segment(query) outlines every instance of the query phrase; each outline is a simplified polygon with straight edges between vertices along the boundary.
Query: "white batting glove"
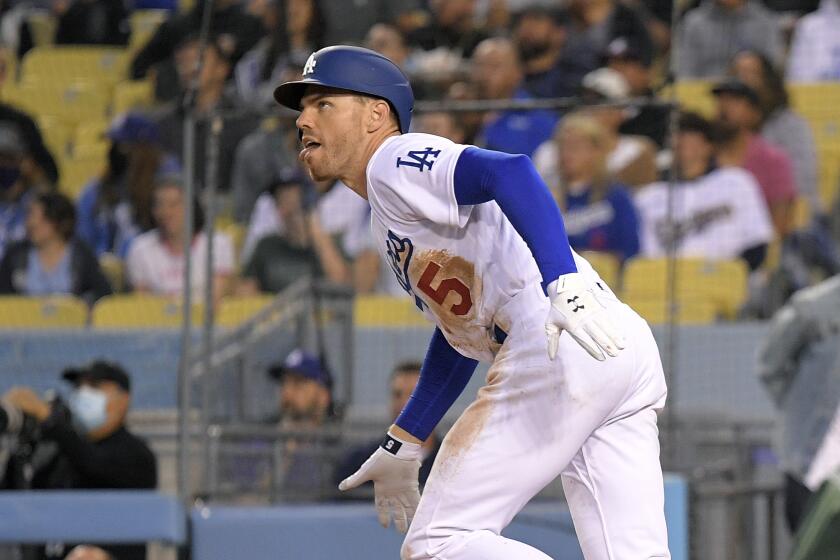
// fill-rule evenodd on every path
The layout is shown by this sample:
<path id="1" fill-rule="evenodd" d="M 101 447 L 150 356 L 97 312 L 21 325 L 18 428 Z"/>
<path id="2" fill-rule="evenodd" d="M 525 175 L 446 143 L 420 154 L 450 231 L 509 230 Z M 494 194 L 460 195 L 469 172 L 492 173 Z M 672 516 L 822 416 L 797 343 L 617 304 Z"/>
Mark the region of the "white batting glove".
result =
<path id="1" fill-rule="evenodd" d="M 564 330 L 595 359 L 603 362 L 606 358 L 605 353 L 614 358 L 626 345 L 625 339 L 609 316 L 606 309 L 598 300 L 583 278 L 579 273 L 570 273 L 561 276 L 547 287 L 551 305 L 545 328 L 548 340 L 548 351 L 550 359 L 554 360 L 558 351 L 560 333 Z"/>
<path id="2" fill-rule="evenodd" d="M 406 532 L 413 518 L 420 500 L 419 483 L 419 471 L 421 464 L 421 445 L 400 440 L 388 433 L 382 444 L 355 473 L 340 483 L 339 490 L 344 491 L 355 488 L 368 481 L 373 481 L 376 507 L 380 524 L 387 529 L 392 517 L 396 528 L 401 534 Z"/>

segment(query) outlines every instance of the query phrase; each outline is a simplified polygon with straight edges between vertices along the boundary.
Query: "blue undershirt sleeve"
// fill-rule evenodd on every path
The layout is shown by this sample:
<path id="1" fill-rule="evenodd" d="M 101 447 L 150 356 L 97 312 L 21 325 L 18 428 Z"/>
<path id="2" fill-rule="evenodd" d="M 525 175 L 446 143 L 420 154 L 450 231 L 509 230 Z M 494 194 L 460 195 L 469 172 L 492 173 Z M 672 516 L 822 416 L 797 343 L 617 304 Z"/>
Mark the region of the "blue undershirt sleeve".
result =
<path id="1" fill-rule="evenodd" d="M 543 290 L 561 275 L 577 271 L 561 214 L 547 187 L 527 156 L 502 153 L 473 147 L 469 147 L 462 152 L 456 164 L 454 175 L 454 190 L 458 205 L 473 205 L 495 200 L 507 218 L 529 247 L 541 273 Z"/>
<path id="2" fill-rule="evenodd" d="M 463 356 L 450 345 L 440 330 L 436 328 L 429 345 L 417 384 L 409 400 L 396 421 L 396 425 L 421 440 L 425 441 L 463 390 L 474 372 L 478 361 Z"/>

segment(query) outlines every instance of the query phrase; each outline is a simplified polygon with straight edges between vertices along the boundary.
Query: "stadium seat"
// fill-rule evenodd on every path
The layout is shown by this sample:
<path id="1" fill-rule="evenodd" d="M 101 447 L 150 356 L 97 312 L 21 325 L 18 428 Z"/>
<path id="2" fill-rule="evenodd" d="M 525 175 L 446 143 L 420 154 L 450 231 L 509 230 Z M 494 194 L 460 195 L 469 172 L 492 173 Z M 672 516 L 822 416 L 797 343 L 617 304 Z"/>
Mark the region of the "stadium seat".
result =
<path id="1" fill-rule="evenodd" d="M 25 83 L 16 87 L 4 87 L 4 95 L 7 101 L 34 115 L 44 115 L 59 119 L 73 126 L 83 122 L 104 120 L 108 115 L 111 93 L 107 87 L 94 83 L 61 84 L 55 81 L 45 80 L 41 84 Z"/>
<path id="2" fill-rule="evenodd" d="M 686 80 L 677 82 L 672 86 L 676 88 L 676 97 L 682 109 L 694 111 L 708 117 L 714 113 L 714 99 L 710 92 L 712 86 L 711 82 L 700 80 Z M 671 93 L 670 88 L 665 88 L 660 96 L 664 99 L 670 99 Z"/>
<path id="3" fill-rule="evenodd" d="M 274 299 L 274 295 L 261 295 L 259 296 L 237 297 L 231 297 L 223 299 L 220 303 L 216 319 L 216 324 L 221 327 L 232 328 L 237 326 L 250 319 L 260 311 L 270 304 Z"/>
<path id="4" fill-rule="evenodd" d="M 159 25 L 169 17 L 169 11 L 163 10 L 147 9 L 149 10 L 137 10 L 132 13 L 130 17 L 130 28 L 131 32 L 128 47 L 131 52 L 136 52 L 143 48 L 154 33 Z"/>
<path id="5" fill-rule="evenodd" d="M 183 318 L 181 303 L 171 298 L 159 296 L 138 294 L 106 296 L 97 302 L 93 309 L 92 316 L 92 325 L 96 328 L 126 329 L 137 328 L 175 328 L 180 326 Z M 193 324 L 198 325 L 202 319 L 202 306 L 196 303 L 192 310 L 192 316 Z"/>
<path id="6" fill-rule="evenodd" d="M 694 299 L 681 299 L 676 302 L 675 322 L 679 324 L 708 324 L 714 322 L 716 318 L 716 310 L 713 302 Z M 652 299 L 648 297 L 631 295 L 625 297 L 623 301 L 632 308 L 651 324 L 663 324 L 668 322 L 669 318 L 668 302 L 663 299 Z"/>
<path id="7" fill-rule="evenodd" d="M 79 82 L 105 83 L 111 86 L 127 77 L 127 69 L 129 62 L 127 49 L 110 47 L 78 46 L 51 46 L 33 48 L 23 57 L 21 79 L 24 84 L 30 83 L 41 86 L 55 84 L 60 87 Z"/>
<path id="8" fill-rule="evenodd" d="M 840 187 L 840 144 L 835 145 L 823 146 L 818 146 L 819 178 L 819 188 L 820 198 L 824 209 L 831 208 L 839 194 L 838 187 Z"/>
<path id="9" fill-rule="evenodd" d="M 55 34 L 57 26 L 57 20 L 51 13 L 45 10 L 41 11 L 39 10 L 28 15 L 27 21 L 32 40 L 35 47 L 48 47 L 54 43 Z"/>
<path id="10" fill-rule="evenodd" d="M 837 106 L 837 100 L 840 99 L 840 83 L 836 82 L 820 82 L 818 83 L 796 83 L 788 84 L 788 90 L 792 107 L 798 112 L 806 114 L 816 111 L 833 111 L 837 114 L 840 113 L 840 107 Z"/>
<path id="11" fill-rule="evenodd" d="M 420 312 L 411 298 L 374 295 L 356 296 L 354 304 L 354 324 L 358 327 L 396 327 L 429 326 L 429 323 Z"/>
<path id="12" fill-rule="evenodd" d="M 133 81 L 121 81 L 115 85 L 114 90 L 112 104 L 112 115 L 119 115 L 127 111 L 151 106 L 154 101 L 154 88 L 151 80 L 137 80 Z"/>
<path id="13" fill-rule="evenodd" d="M 123 261 L 111 253 L 104 253 L 98 258 L 100 267 L 108 280 L 114 292 L 119 293 L 125 288 L 125 273 Z"/>
<path id="14" fill-rule="evenodd" d="M 708 302 L 712 304 L 716 313 L 727 318 L 734 318 L 747 296 L 747 283 L 748 271 L 745 263 L 741 260 L 723 261 L 712 261 L 700 259 L 678 259 L 676 265 L 677 282 L 676 295 L 679 302 Z M 639 259 L 628 260 L 625 267 L 622 292 L 623 298 L 636 300 L 645 299 L 666 302 L 668 297 L 668 285 L 669 264 L 667 259 Z"/>
<path id="15" fill-rule="evenodd" d="M 81 158 L 66 158 L 60 161 L 59 165 L 60 169 L 60 191 L 75 200 L 79 196 L 86 185 L 93 179 L 101 175 L 105 168 L 105 162 L 104 158 L 100 156 L 95 157 Z"/>
<path id="16" fill-rule="evenodd" d="M 620 286 L 619 280 L 620 264 L 617 258 L 613 255 L 609 253 L 592 251 L 585 251 L 580 253 L 593 267 L 602 279 L 614 290 L 618 290 Z"/>
<path id="17" fill-rule="evenodd" d="M 17 329 L 24 328 L 79 328 L 87 325 L 88 309 L 84 301 L 71 297 L 58 297 L 36 298 L 17 296 L 0 296 L 0 328 L 4 329 L 13 328 Z"/>
<path id="18" fill-rule="evenodd" d="M 72 124 L 66 122 L 58 118 L 50 116 L 40 116 L 37 120 L 38 126 L 41 132 L 47 147 L 56 159 L 61 159 L 67 155 L 72 144 L 73 128 Z"/>
<path id="19" fill-rule="evenodd" d="M 80 123 L 76 128 L 74 134 L 73 141 L 75 145 L 84 144 L 92 144 L 106 140 L 106 133 L 110 123 L 105 119 L 95 121 L 88 121 Z"/>

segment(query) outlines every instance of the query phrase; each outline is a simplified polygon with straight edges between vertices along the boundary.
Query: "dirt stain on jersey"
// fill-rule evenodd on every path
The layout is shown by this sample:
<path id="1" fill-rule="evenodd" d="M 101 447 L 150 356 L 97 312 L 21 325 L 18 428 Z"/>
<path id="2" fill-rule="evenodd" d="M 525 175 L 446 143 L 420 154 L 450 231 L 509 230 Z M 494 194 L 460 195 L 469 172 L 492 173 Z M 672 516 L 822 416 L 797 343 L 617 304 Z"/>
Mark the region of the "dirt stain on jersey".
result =
<path id="1" fill-rule="evenodd" d="M 475 320 L 478 306 L 483 290 L 481 278 L 475 274 L 475 264 L 445 250 L 426 250 L 415 255 L 409 265 L 409 273 L 414 291 L 419 295 L 438 319 L 439 325 L 451 344 L 463 351 L 486 352 L 490 343 L 489 338 L 476 330 Z"/>

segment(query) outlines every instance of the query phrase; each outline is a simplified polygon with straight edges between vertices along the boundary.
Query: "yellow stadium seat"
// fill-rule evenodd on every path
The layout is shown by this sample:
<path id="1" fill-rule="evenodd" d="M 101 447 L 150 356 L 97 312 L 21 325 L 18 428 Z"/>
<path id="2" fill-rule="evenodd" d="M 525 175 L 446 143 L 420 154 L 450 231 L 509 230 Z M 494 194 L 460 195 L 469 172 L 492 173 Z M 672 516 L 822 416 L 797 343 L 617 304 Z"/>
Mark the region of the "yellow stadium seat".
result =
<path id="1" fill-rule="evenodd" d="M 824 208 L 827 209 L 832 207 L 838 195 L 838 187 L 840 187 L 840 145 L 833 145 L 831 146 L 822 146 L 818 148 L 819 166 L 819 188 L 820 198 Z"/>
<path id="2" fill-rule="evenodd" d="M 60 159 L 67 155 L 72 142 L 73 130 L 72 124 L 66 122 L 56 117 L 42 115 L 37 119 L 38 125 L 44 139 L 45 144 L 55 158 Z"/>
<path id="3" fill-rule="evenodd" d="M 106 135 L 109 125 L 108 120 L 104 119 L 96 121 L 88 121 L 80 123 L 75 130 L 73 141 L 75 145 L 84 144 L 93 144 L 107 140 Z"/>
<path id="4" fill-rule="evenodd" d="M 840 111 L 837 104 L 837 100 L 840 99 L 840 83 L 836 82 L 821 82 L 817 83 L 794 83 L 788 85 L 788 90 L 792 107 L 797 111 L 804 114 L 819 110 Z"/>
<path id="5" fill-rule="evenodd" d="M 127 49 L 111 47 L 73 46 L 34 47 L 23 57 L 21 79 L 23 83 L 48 84 L 56 84 L 60 86 L 81 82 L 105 83 L 111 85 L 127 78 L 129 59 Z"/>
<path id="6" fill-rule="evenodd" d="M 129 51 L 136 52 L 143 48 L 154 33 L 159 25 L 165 21 L 169 16 L 169 10 L 155 10 L 137 10 L 132 13 L 130 17 L 130 27 L 131 33 L 129 43 Z"/>
<path id="7" fill-rule="evenodd" d="M 679 324 L 708 324 L 714 322 L 716 318 L 716 312 L 714 304 L 708 301 L 684 299 L 676 302 L 675 322 Z M 631 296 L 622 300 L 651 324 L 663 324 L 670 320 L 668 305 L 665 300 Z"/>
<path id="8" fill-rule="evenodd" d="M 394 327 L 429 326 L 429 323 L 420 312 L 411 298 L 374 295 L 356 296 L 354 304 L 354 322 L 356 327 Z"/>
<path id="9" fill-rule="evenodd" d="M 176 328 L 181 325 L 183 317 L 181 303 L 171 298 L 151 295 L 134 294 L 107 296 L 99 300 L 92 310 L 92 325 L 96 328 L 126 329 L 139 328 Z M 202 319 L 202 306 L 196 303 L 192 310 L 192 324 L 199 325 Z"/>
<path id="10" fill-rule="evenodd" d="M 105 141 L 98 141 L 100 142 L 82 143 L 75 143 L 73 147 L 73 159 L 95 160 L 104 161 L 107 157 L 110 147 L 110 143 Z"/>
<path id="11" fill-rule="evenodd" d="M 125 287 L 125 273 L 123 261 L 116 256 L 110 253 L 104 253 L 99 258 L 99 265 L 109 282 L 114 292 L 121 292 Z"/>
<path id="12" fill-rule="evenodd" d="M 593 267 L 602 279 L 614 290 L 618 290 L 619 284 L 620 263 L 616 257 L 610 253 L 590 251 L 585 251 L 580 253 Z"/>
<path id="13" fill-rule="evenodd" d="M 46 47 L 52 45 L 54 42 L 57 25 L 57 20 L 50 12 L 44 11 L 38 11 L 30 14 L 27 18 L 27 21 L 32 38 L 33 43 L 35 47 Z"/>
<path id="14" fill-rule="evenodd" d="M 112 115 L 119 115 L 127 111 L 139 108 L 148 107 L 152 105 L 154 101 L 154 89 L 151 80 L 137 80 L 135 81 L 122 81 L 116 84 L 114 88 L 112 110 Z"/>
<path id="15" fill-rule="evenodd" d="M 46 115 L 62 120 L 73 126 L 83 122 L 104 120 L 107 116 L 110 103 L 110 90 L 100 84 L 90 83 L 78 83 L 66 85 L 59 85 L 53 82 L 45 82 L 41 84 L 25 84 L 12 88 L 4 89 L 4 94 L 8 102 L 14 104 L 35 115 Z"/>
<path id="16" fill-rule="evenodd" d="M 700 301 L 710 302 L 719 315 L 732 319 L 746 298 L 748 271 L 745 263 L 741 260 L 721 261 L 712 261 L 700 259 L 678 259 L 676 263 L 676 273 L 677 277 L 676 296 L 679 301 Z M 667 301 L 668 295 L 667 285 L 669 274 L 669 262 L 665 259 L 639 259 L 629 260 L 625 265 L 622 294 L 624 298 Z"/>
<path id="17" fill-rule="evenodd" d="M 671 93 L 670 87 L 675 87 L 676 91 L 676 97 L 682 109 L 694 111 L 708 117 L 714 114 L 715 105 L 713 96 L 710 91 L 713 84 L 711 82 L 700 80 L 677 81 L 674 85 L 664 89 L 660 96 L 664 99 L 670 99 Z"/>
<path id="18" fill-rule="evenodd" d="M 261 296 L 233 297 L 223 299 L 220 303 L 216 318 L 216 324 L 221 327 L 231 328 L 237 326 L 253 317 L 260 311 L 267 307 L 273 300 L 275 296 L 269 295 L 259 295 Z"/>
<path id="19" fill-rule="evenodd" d="M 36 298 L 12 296 L 0 296 L 0 328 L 41 328 L 78 328 L 83 327 L 87 324 L 88 314 L 88 308 L 81 300 L 71 297 L 58 297 Z"/>
<path id="20" fill-rule="evenodd" d="M 93 179 L 102 175 L 106 165 L 103 157 L 92 157 L 88 158 L 79 158 L 65 159 L 60 161 L 60 191 L 74 199 L 78 197 L 86 185 Z"/>

